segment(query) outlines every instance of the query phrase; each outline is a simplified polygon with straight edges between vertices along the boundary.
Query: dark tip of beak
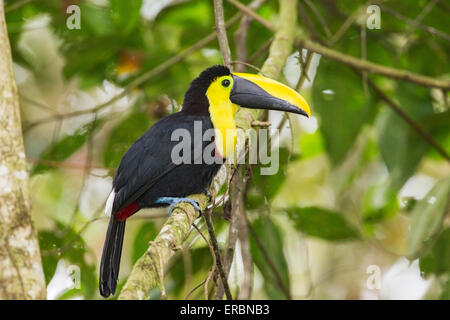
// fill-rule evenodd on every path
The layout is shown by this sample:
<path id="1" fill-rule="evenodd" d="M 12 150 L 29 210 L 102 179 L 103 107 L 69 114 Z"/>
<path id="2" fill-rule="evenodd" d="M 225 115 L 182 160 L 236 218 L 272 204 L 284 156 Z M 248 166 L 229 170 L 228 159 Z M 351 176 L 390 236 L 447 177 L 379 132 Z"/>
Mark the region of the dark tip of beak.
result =
<path id="1" fill-rule="evenodd" d="M 308 118 L 309 118 L 309 115 L 303 110 L 294 106 L 297 110 L 297 111 L 296 113 L 304 116 Z"/>

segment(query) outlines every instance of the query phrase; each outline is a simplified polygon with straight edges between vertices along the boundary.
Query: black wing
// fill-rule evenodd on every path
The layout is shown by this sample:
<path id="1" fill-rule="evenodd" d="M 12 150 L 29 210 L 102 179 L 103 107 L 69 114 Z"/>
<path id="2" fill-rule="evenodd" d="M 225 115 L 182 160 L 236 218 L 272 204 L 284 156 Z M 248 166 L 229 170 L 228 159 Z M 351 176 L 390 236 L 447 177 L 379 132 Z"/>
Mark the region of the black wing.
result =
<path id="1" fill-rule="evenodd" d="M 140 138 L 129 148 L 122 158 L 113 181 L 113 189 L 115 193 L 114 201 L 112 211 L 113 214 L 135 201 L 167 174 L 179 166 L 173 163 L 171 158 L 172 148 L 180 141 L 171 141 L 173 131 L 180 128 L 193 132 L 194 124 L 195 120 L 201 121 L 205 124 L 203 116 L 196 116 L 184 114 L 183 112 L 178 112 L 164 118 L 156 123 Z"/>

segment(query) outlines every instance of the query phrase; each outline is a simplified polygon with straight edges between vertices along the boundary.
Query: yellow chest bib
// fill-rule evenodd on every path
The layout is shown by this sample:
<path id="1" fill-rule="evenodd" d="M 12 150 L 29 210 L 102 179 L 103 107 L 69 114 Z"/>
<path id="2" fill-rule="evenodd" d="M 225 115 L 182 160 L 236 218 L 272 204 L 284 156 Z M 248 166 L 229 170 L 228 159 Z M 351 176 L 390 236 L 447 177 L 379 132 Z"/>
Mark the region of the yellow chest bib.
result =
<path id="1" fill-rule="evenodd" d="M 216 149 L 222 158 L 233 158 L 235 153 L 237 138 L 237 134 L 236 125 L 234 119 L 234 113 L 232 109 L 225 106 L 219 106 L 215 107 L 211 107 L 209 108 L 211 120 L 213 124 L 215 132 L 215 139 Z"/>
<path id="2" fill-rule="evenodd" d="M 209 101 L 209 110 L 210 116 L 215 132 L 215 138 L 216 150 L 222 158 L 233 158 L 236 150 L 237 134 L 236 126 L 234 118 L 236 112 L 239 106 L 233 104 L 229 99 L 229 93 L 218 86 L 211 85 L 206 94 Z"/>

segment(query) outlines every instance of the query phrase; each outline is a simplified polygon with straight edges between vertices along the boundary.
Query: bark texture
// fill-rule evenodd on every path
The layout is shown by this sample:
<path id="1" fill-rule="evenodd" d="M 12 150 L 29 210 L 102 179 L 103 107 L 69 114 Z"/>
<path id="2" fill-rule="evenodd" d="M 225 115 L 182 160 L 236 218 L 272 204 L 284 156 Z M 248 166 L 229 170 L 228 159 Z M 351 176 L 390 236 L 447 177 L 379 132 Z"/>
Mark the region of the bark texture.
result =
<path id="1" fill-rule="evenodd" d="M 3 0 L 0 0 L 0 299 L 45 299 L 46 294 L 45 281 L 41 262 L 41 258 L 36 233 L 33 227 L 29 212 L 28 185 L 28 175 L 22 134 L 17 90 L 14 77 L 10 46 L 6 26 Z"/>

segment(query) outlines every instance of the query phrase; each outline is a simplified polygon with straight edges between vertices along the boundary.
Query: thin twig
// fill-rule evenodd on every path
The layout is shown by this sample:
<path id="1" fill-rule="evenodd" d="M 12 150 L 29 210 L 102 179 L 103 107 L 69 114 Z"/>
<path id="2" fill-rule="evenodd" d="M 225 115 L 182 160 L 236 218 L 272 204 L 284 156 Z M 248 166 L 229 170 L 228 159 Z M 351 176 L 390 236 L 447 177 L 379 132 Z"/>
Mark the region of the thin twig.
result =
<path id="1" fill-rule="evenodd" d="M 231 66 L 231 52 L 229 47 L 228 40 L 225 28 L 224 17 L 223 4 L 222 0 L 214 0 L 215 27 L 216 32 L 220 50 L 224 63 L 224 65 L 230 68 Z"/>
<path id="2" fill-rule="evenodd" d="M 300 1 L 298 5 L 298 13 L 301 21 L 304 26 L 305 26 L 308 33 L 310 39 L 323 43 L 322 36 L 321 34 L 320 34 L 315 30 L 313 21 L 312 21 L 309 13 L 306 9 L 304 4 Z"/>
<path id="3" fill-rule="evenodd" d="M 300 92 L 305 80 L 307 79 L 310 81 L 309 77 L 308 76 L 308 71 L 312 61 L 313 53 L 310 49 L 309 51 L 308 49 L 306 57 L 306 61 L 303 64 L 301 69 L 301 73 L 299 81 L 298 81 L 296 90 L 299 92 Z M 302 50 L 300 47 L 299 52 L 303 51 Z"/>
<path id="4" fill-rule="evenodd" d="M 420 24 L 420 23 L 423 19 L 431 10 L 436 4 L 438 0 L 430 0 L 417 16 L 414 20 L 412 24 Z M 400 48 L 397 54 L 397 58 L 401 56 L 409 47 L 411 42 L 411 35 L 413 34 L 414 30 L 413 28 L 409 28 L 409 29 L 405 36 L 406 40 L 406 41 Z"/>
<path id="5" fill-rule="evenodd" d="M 250 58 L 248 59 L 248 63 L 252 63 L 257 59 L 264 53 L 267 52 L 271 45 L 273 40 L 273 38 L 271 38 L 265 42 L 258 50 L 254 52 Z"/>
<path id="6" fill-rule="evenodd" d="M 234 256 L 235 248 L 238 237 L 238 230 L 237 226 L 238 216 L 239 213 L 236 209 L 235 185 L 239 180 L 239 174 L 240 166 L 230 169 L 234 171 L 231 176 L 231 180 L 230 184 L 231 190 L 231 197 L 229 200 L 231 203 L 230 221 L 226 246 L 223 260 L 224 270 L 226 277 L 228 278 L 231 266 Z M 219 286 L 216 292 L 215 299 L 218 300 L 222 300 L 225 288 L 223 286 Z"/>
<path id="7" fill-rule="evenodd" d="M 18 9 L 33 1 L 34 0 L 21 0 L 5 8 L 5 12 L 6 14 Z"/>
<path id="8" fill-rule="evenodd" d="M 211 255 L 213 259 L 213 264 L 211 268 L 211 270 L 208 274 L 207 278 L 203 281 L 201 282 L 205 284 L 204 290 L 205 296 L 205 300 L 208 300 L 208 295 L 209 297 L 208 290 L 208 284 L 214 273 L 216 269 L 217 263 L 216 255 L 215 255 L 213 246 L 210 243 L 205 236 L 198 227 L 197 225 L 193 224 L 193 226 L 204 240 L 208 247 L 210 251 Z M 197 286 L 194 290 L 191 290 L 185 299 L 187 299 L 192 292 L 196 290 Z"/>
<path id="9" fill-rule="evenodd" d="M 359 17 L 363 14 L 364 14 L 363 8 L 366 8 L 364 7 L 360 7 L 351 15 L 344 22 L 339 29 L 332 37 L 328 42 L 328 47 L 333 47 L 342 37 L 346 32 Z"/>
<path id="10" fill-rule="evenodd" d="M 405 16 L 389 7 L 382 5 L 381 7 L 383 11 L 408 24 L 415 27 L 420 29 L 433 35 L 439 37 L 448 41 L 450 41 L 450 36 L 446 33 L 436 29 L 433 27 L 421 24 L 417 19 L 413 20 Z"/>
<path id="11" fill-rule="evenodd" d="M 251 16 L 245 15 L 241 18 L 241 21 L 238 29 L 235 33 L 236 51 L 236 60 L 243 62 L 236 67 L 236 72 L 243 72 L 245 68 L 244 67 L 247 60 L 247 45 L 248 31 L 250 26 L 253 19 Z M 249 7 L 256 11 L 266 0 L 257 0 L 252 2 Z"/>
<path id="12" fill-rule="evenodd" d="M 223 288 L 224 288 L 225 294 L 228 300 L 232 300 L 232 296 L 230 290 L 222 261 L 223 261 L 221 257 L 218 244 L 213 225 L 211 219 L 211 214 L 207 209 L 203 214 L 207 227 L 210 238 L 211 244 L 214 250 L 214 254 L 216 259 L 216 263 L 221 280 Z"/>
<path id="13" fill-rule="evenodd" d="M 242 176 L 242 172 L 240 169 L 237 173 L 236 183 L 233 184 L 233 189 L 232 194 L 234 199 L 232 207 L 233 211 L 233 204 L 236 210 L 237 220 L 238 237 L 240 246 L 243 265 L 243 281 L 238 295 L 238 299 L 243 300 L 248 300 L 251 296 L 253 284 L 253 263 L 250 250 L 247 225 L 245 219 L 245 192 L 248 181 Z"/>
<path id="14" fill-rule="evenodd" d="M 23 95 L 19 93 L 20 98 L 24 100 L 41 109 L 51 113 L 52 114 L 57 114 L 58 112 L 49 106 L 46 105 L 40 102 Z"/>
<path id="15" fill-rule="evenodd" d="M 227 1 L 240 10 L 251 17 L 270 30 L 274 31 L 276 28 L 273 24 L 260 16 L 249 6 L 245 6 L 245 5 L 236 0 L 227 0 Z"/>
<path id="16" fill-rule="evenodd" d="M 113 172 L 117 169 L 99 166 L 91 165 L 88 167 L 84 164 L 73 163 L 69 162 L 60 162 L 52 160 L 38 159 L 30 157 L 27 157 L 27 161 L 31 163 L 37 164 L 41 164 L 46 166 L 62 168 L 73 169 L 85 170 L 86 168 L 90 170 L 93 169 L 104 169 Z"/>
<path id="17" fill-rule="evenodd" d="M 331 33 L 325 20 L 320 13 L 313 3 L 309 0 L 304 0 L 304 1 L 310 8 L 318 20 L 325 32 L 327 37 L 331 37 Z"/>
<path id="18" fill-rule="evenodd" d="M 261 73 L 261 69 L 250 63 L 248 63 L 243 61 L 235 60 L 236 61 L 231 61 L 231 64 L 241 65 L 249 67 L 259 72 L 260 73 Z M 238 72 L 242 72 L 241 70 L 237 70 Z M 240 68 L 235 68 L 238 69 Z"/>

